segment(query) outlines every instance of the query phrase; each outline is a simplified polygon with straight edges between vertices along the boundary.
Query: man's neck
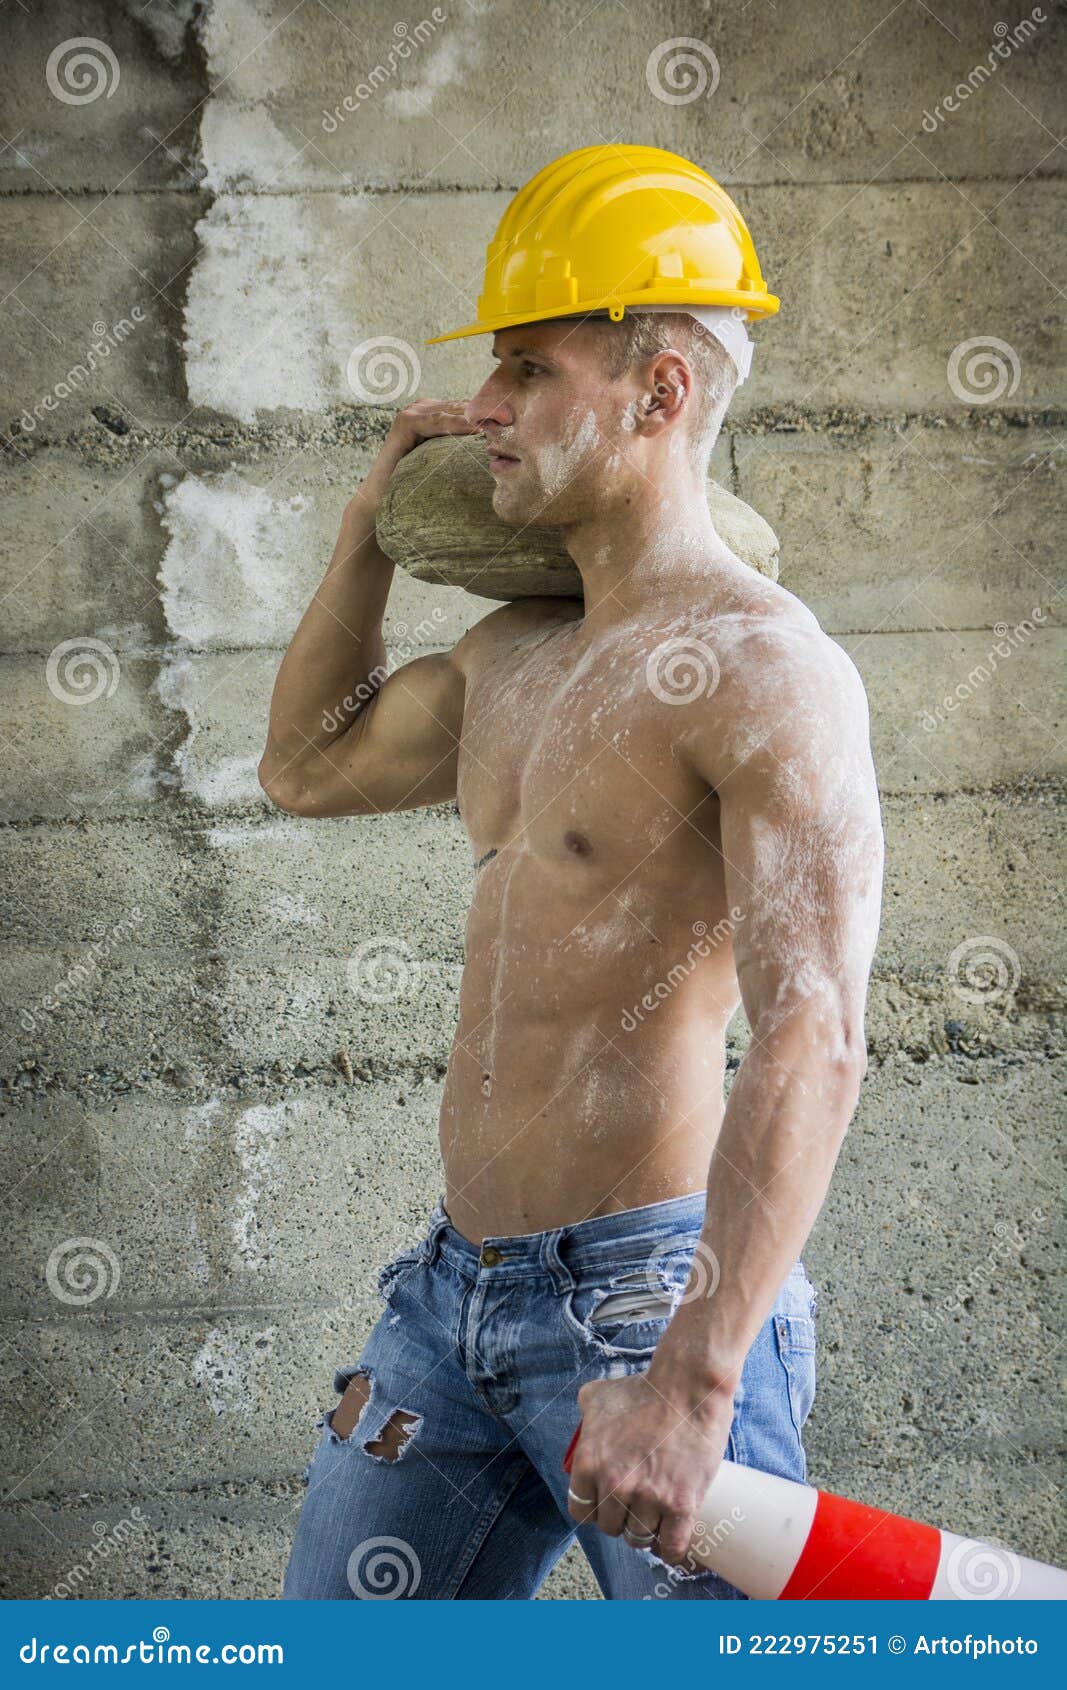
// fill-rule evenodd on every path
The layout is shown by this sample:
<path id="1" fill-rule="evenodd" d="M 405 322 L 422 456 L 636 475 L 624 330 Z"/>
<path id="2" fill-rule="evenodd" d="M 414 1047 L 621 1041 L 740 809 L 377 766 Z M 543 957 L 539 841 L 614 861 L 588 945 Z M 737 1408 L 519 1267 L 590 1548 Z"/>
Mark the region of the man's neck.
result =
<path id="1" fill-rule="evenodd" d="M 652 492 L 564 529 L 565 546 L 581 575 L 586 609 L 582 625 L 591 633 L 602 633 L 647 608 L 662 604 L 667 594 L 676 592 L 691 582 L 695 591 L 708 585 L 709 570 L 732 555 L 713 526 L 703 484 L 666 495 Z"/>

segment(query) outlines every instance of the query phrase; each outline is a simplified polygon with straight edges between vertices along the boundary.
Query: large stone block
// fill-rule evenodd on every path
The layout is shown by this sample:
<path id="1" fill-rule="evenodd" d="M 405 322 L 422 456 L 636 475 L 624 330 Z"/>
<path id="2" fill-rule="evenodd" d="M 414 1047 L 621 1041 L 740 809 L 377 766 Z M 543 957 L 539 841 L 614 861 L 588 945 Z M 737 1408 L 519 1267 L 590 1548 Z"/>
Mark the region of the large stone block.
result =
<path id="1" fill-rule="evenodd" d="M 5 1487 L 16 1499 L 70 1489 L 150 1493 L 219 1479 L 300 1474 L 316 1442 L 315 1419 L 337 1400 L 331 1386 L 335 1366 L 355 1360 L 371 1324 L 363 1311 L 317 1311 L 306 1306 L 299 1309 L 255 1309 L 234 1314 L 207 1312 L 187 1320 L 112 1320 L 78 1309 L 68 1319 L 30 1326 L 4 1322 L 4 1381 L 11 1412 L 4 1453 Z"/>
<path id="2" fill-rule="evenodd" d="M 196 1102 L 138 1094 L 79 1101 L 68 1094 L 9 1103 L 0 1134 L 0 1187 L 22 1218 L 0 1273 L 5 1308 L 40 1318 L 143 1315 L 148 1321 L 236 1307 L 270 1307 L 289 1301 L 328 1307 L 340 1302 L 374 1320 L 378 1311 L 375 1287 L 379 1268 L 422 1235 L 442 1187 L 437 1142 L 440 1085 L 412 1080 L 346 1085 L 338 1081 L 235 1099 L 222 1090 Z"/>
<path id="3" fill-rule="evenodd" d="M 147 827 L 141 822 L 99 820 L 72 830 L 50 826 L 10 828 L 0 831 L 0 876 L 5 952 L 8 956 L 16 946 L 84 947 L 100 968 L 124 948 L 145 947 L 188 951 L 196 942 L 199 915 L 196 865 L 179 832 Z"/>
<path id="4" fill-rule="evenodd" d="M 95 635 L 78 634 L 58 643 L 47 655 L 10 658 L 0 663 L 0 719 L 8 756 L 8 778 L 1 812 L 3 819 L 79 817 L 100 818 L 142 811 L 156 803 L 165 776 L 168 739 L 181 736 L 181 719 L 173 723 L 155 691 L 156 666 L 135 655 L 128 655 Z"/>
<path id="5" fill-rule="evenodd" d="M 221 1486 L 207 1494 L 158 1493 L 103 1497 L 89 1502 L 71 1497 L 6 1508 L 2 1526 L 5 1552 L 0 1588 L 2 1599 L 28 1598 L 61 1600 L 245 1600 L 278 1598 L 295 1524 L 301 1488 Z"/>
<path id="6" fill-rule="evenodd" d="M 946 798 L 886 798 L 883 808 L 887 850 L 882 922 L 876 957 L 878 971 L 907 980 L 942 980 L 956 993 L 958 1015 L 965 1019 L 976 1006 L 1033 1001 L 1058 988 L 1064 969 L 1063 935 L 1049 918 L 1062 877 L 1064 843 L 1057 794 L 1037 791 L 1027 796 L 958 793 Z M 985 981 L 980 973 L 991 940 L 990 962 L 999 949 L 1000 961 Z"/>
<path id="7" fill-rule="evenodd" d="M 884 793 L 947 793 L 1061 777 L 1064 766 L 1059 720 L 1060 678 L 1063 672 L 1063 633 L 1033 617 L 1005 630 L 945 632 L 939 630 L 842 636 L 839 642 L 853 658 L 866 684 L 870 707 L 872 740 L 880 786 Z"/>
<path id="8" fill-rule="evenodd" d="M 202 847 L 214 858 L 222 887 L 214 935 L 222 951 L 235 962 L 259 957 L 268 964 L 280 954 L 302 952 L 309 959 L 340 958 L 358 970 L 360 954 L 372 965 L 374 946 L 396 938 L 396 968 L 408 954 L 414 971 L 418 959 L 452 965 L 463 962 L 463 930 L 474 887 L 472 850 L 461 822 L 451 806 L 436 806 L 384 815 L 343 818 L 343 827 L 281 814 L 259 826 L 240 820 L 201 829 Z"/>
<path id="9" fill-rule="evenodd" d="M 137 947 L 137 918 L 131 905 L 130 913 L 106 930 L 102 940 L 59 947 L 20 947 L 3 957 L 4 993 L 8 1014 L 2 1070 L 7 1077 L 22 1068 L 20 1083 L 28 1089 L 41 1077 L 54 1084 L 56 1078 L 123 1088 L 152 1078 L 196 1084 L 203 1076 L 203 1065 L 215 1049 L 216 1025 L 204 1002 L 204 965 L 192 954 L 176 959 L 171 951 Z"/>
<path id="10" fill-rule="evenodd" d="M 1053 1291 L 1062 1241 L 1059 1216 L 1058 1075 L 1051 1063 L 1023 1062 L 1009 1078 L 995 1065 L 956 1057 L 920 1064 L 886 1063 L 869 1072 L 823 1208 L 803 1255 L 819 1294 L 820 1355 L 826 1356 L 826 1448 L 838 1451 L 880 1448 L 891 1458 L 922 1432 L 938 1455 L 957 1448 L 996 1420 L 1000 1449 L 1046 1452 L 1055 1442 L 1054 1377 L 1059 1308 Z"/>

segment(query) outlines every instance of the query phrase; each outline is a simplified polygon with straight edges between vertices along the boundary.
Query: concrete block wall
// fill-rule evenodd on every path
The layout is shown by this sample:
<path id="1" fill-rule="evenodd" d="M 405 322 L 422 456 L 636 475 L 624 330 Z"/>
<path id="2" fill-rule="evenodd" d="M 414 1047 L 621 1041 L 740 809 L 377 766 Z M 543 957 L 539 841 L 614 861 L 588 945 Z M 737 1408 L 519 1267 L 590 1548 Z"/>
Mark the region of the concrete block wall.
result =
<path id="1" fill-rule="evenodd" d="M 1005 28 L 994 3 L 851 3 L 781 7 L 458 0 L 416 18 L 378 0 L 59 1 L 6 19 L 15 94 L 4 125 L 5 505 L 0 723 L 5 754 L 2 1120 L 5 1595 L 275 1595 L 317 1416 L 376 1315 L 376 1267 L 416 1234 L 440 1186 L 434 1128 L 455 1014 L 471 859 L 451 806 L 363 820 L 307 822 L 272 812 L 255 781 L 270 689 L 282 651 L 328 559 L 343 504 L 368 468 L 393 411 L 361 349 L 383 335 L 401 341 L 408 395 L 467 395 L 487 369 L 485 342 L 422 343 L 473 314 L 486 244 L 509 195 L 554 155 L 599 140 L 643 140 L 693 156 L 731 189 L 749 222 L 781 316 L 757 329 L 753 373 L 727 420 L 713 469 L 778 528 L 784 578 L 856 658 L 870 691 L 888 841 L 885 916 L 868 1017 L 872 1065 L 826 1208 L 804 1253 L 820 1295 L 820 1383 L 807 1441 L 817 1482 L 1051 1559 L 1067 1554 L 1058 1534 L 1056 1061 L 1060 1050 L 1062 701 L 1063 153 L 1055 139 L 1065 31 L 1057 0 Z M 397 578 L 385 632 L 396 659 L 448 646 L 490 603 Z M 375 946 L 406 958 L 403 994 L 375 1001 Z M 548 1599 L 597 1594 L 574 1552 L 545 1586 Z M 80 73 L 65 43 L 97 41 Z"/>

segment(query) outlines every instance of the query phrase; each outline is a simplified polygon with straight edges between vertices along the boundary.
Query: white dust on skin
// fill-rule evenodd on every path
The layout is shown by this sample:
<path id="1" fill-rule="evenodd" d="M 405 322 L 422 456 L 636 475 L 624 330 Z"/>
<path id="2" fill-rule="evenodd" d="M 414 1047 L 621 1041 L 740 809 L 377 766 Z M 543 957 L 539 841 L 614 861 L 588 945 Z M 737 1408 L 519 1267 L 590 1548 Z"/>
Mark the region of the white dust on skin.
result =
<path id="1" fill-rule="evenodd" d="M 523 454 L 533 465 L 545 496 L 552 499 L 565 490 L 601 440 L 601 432 L 595 411 L 591 408 L 582 413 L 577 410 L 566 420 L 559 439 L 533 446 Z"/>
<path id="2" fill-rule="evenodd" d="M 883 840 L 875 774 L 870 753 L 868 713 L 862 683 L 849 657 L 816 627 L 779 625 L 735 632 L 727 642 L 726 708 L 739 769 L 736 820 L 730 823 L 730 782 L 724 783 L 724 813 L 730 828 L 729 857 L 741 868 L 736 899 L 746 913 L 734 943 L 739 975 L 749 1001 L 758 1006 L 758 1032 L 764 1040 L 800 1009 L 822 1011 L 831 1038 L 843 1019 L 857 1032 L 880 920 Z"/>
<path id="3" fill-rule="evenodd" d="M 523 747 L 523 782 L 555 763 L 561 795 L 575 779 L 575 725 L 590 722 L 626 758 L 637 704 L 651 699 L 645 660 L 656 645 L 674 641 L 711 647 L 723 678 L 688 704 L 655 701 L 652 707 L 676 712 L 677 728 L 717 735 L 728 769 L 774 766 L 765 741 L 774 734 L 779 766 L 773 779 L 751 786 L 748 802 L 761 808 L 747 823 L 753 862 L 747 881 L 730 898 L 745 911 L 737 951 L 749 972 L 773 979 L 771 1015 L 780 1017 L 817 994 L 838 1005 L 843 997 L 862 1002 L 879 921 L 882 835 L 862 685 L 850 661 L 800 601 L 741 562 L 725 545 L 708 558 L 708 524 L 697 514 L 670 515 L 664 497 L 662 530 L 645 550 L 617 625 L 609 625 L 547 695 L 531 683 L 545 661 L 535 655 L 532 675 L 521 661 L 493 693 L 493 714 Z M 490 1001 L 489 1069 L 494 1073 L 500 1016 L 515 969 L 525 970 L 524 993 L 536 993 L 538 939 L 528 911 L 511 907 L 514 876 L 529 848 L 530 817 L 518 817 L 515 839 L 492 869 L 503 874 Z M 519 451 L 530 461 L 547 497 L 558 497 L 600 444 L 598 471 L 621 467 L 619 449 L 604 446 L 594 413 L 590 409 L 572 419 L 559 442 Z M 596 1124 L 605 1121 L 605 1093 L 619 1060 L 593 1061 L 596 1042 L 587 1035 L 572 1051 L 564 1035 L 552 1055 L 556 1073 L 570 1074 L 582 1115 Z M 572 934 L 598 972 L 632 942 L 634 919 L 622 897 L 577 925 Z M 612 558 L 602 553 L 593 572 L 612 582 Z M 566 696 L 570 728 L 561 730 L 559 707 Z M 533 697 L 538 728 L 526 748 Z M 667 443 L 669 452 L 686 450 L 681 435 Z M 665 817 L 656 824 L 665 838 L 671 827 Z M 662 609 L 648 615 L 662 590 Z"/>

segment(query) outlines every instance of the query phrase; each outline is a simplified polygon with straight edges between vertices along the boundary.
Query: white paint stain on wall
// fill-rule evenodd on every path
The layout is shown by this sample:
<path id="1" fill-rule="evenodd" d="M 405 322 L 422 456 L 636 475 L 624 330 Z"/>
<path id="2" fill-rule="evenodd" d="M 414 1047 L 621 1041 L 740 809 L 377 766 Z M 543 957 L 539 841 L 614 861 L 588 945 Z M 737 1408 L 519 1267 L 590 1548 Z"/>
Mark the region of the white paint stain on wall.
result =
<path id="1" fill-rule="evenodd" d="M 263 801 L 258 778 L 259 752 L 247 755 L 213 755 L 202 740 L 205 727 L 211 724 L 211 680 L 188 656 L 169 659 L 156 678 L 154 689 L 166 707 L 185 715 L 189 730 L 183 743 L 173 754 L 175 777 L 181 789 L 212 807 L 243 806 Z M 247 701 L 257 726 L 266 719 L 267 699 Z"/>
<path id="2" fill-rule="evenodd" d="M 315 186 L 324 182 L 334 187 L 339 185 L 337 172 L 326 162 L 315 168 L 314 153 L 309 167 L 307 141 L 297 141 L 295 145 L 280 131 L 262 104 L 247 105 L 222 98 L 208 99 L 201 119 L 200 138 L 205 171 L 204 187 L 217 192 L 264 189 L 283 190 L 306 185 L 310 167 Z"/>
<path id="3" fill-rule="evenodd" d="M 212 1126 L 216 1116 L 222 1107 L 222 1100 L 217 1096 L 213 1096 L 202 1104 L 194 1106 L 183 1112 L 183 1139 L 187 1145 L 204 1146 L 210 1142 Z"/>
<path id="4" fill-rule="evenodd" d="M 221 473 L 189 477 L 162 491 L 162 524 L 170 537 L 159 570 L 166 624 L 177 638 L 197 647 L 240 644 L 284 644 L 303 611 L 305 595 L 299 591 L 292 562 L 315 547 L 310 528 L 312 501 L 302 493 L 280 499 L 231 468 Z"/>
<path id="5" fill-rule="evenodd" d="M 243 1180 L 235 1201 L 231 1230 L 238 1264 L 257 1272 L 268 1264 L 271 1245 L 271 1230 L 264 1214 L 264 1199 L 276 1194 L 280 1176 L 280 1148 L 286 1133 L 290 1105 L 284 1103 L 276 1105 L 258 1105 L 242 1112 L 235 1128 L 234 1145 Z"/>
<path id="6" fill-rule="evenodd" d="M 253 1385 L 256 1372 L 270 1358 L 278 1331 L 272 1326 L 256 1332 L 248 1328 L 216 1326 L 209 1331 L 203 1344 L 192 1359 L 191 1370 L 195 1382 L 207 1392 L 211 1407 L 216 1416 L 229 1413 L 252 1414 L 255 1403 Z"/>
<path id="7" fill-rule="evenodd" d="M 336 403 L 352 403 L 345 372 L 352 349 L 363 337 L 345 300 L 355 266 L 352 254 L 383 220 L 370 195 L 330 195 L 328 208 L 317 202 L 328 196 L 221 195 L 195 228 L 201 251 L 190 273 L 184 345 L 189 401 L 254 423 L 260 411 L 280 408 L 317 413 Z"/>
<path id="8" fill-rule="evenodd" d="M 464 33 L 448 37 L 434 52 L 419 60 L 419 74 L 417 80 L 403 87 L 388 90 L 384 95 L 385 105 L 391 116 L 404 117 L 416 117 L 427 114 L 436 96 L 456 81 L 465 70 L 470 70 L 477 55 Z"/>

